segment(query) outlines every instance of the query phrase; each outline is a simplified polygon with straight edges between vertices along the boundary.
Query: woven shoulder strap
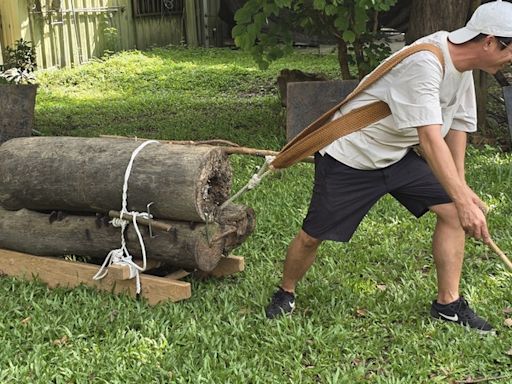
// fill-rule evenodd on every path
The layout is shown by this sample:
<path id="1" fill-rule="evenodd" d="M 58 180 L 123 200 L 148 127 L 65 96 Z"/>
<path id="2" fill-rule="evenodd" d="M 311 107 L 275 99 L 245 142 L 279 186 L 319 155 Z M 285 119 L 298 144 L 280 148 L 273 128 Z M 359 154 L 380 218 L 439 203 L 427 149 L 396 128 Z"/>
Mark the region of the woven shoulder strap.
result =
<path id="1" fill-rule="evenodd" d="M 410 46 L 398 52 L 382 63 L 372 72 L 342 101 L 322 115 L 307 127 L 286 145 L 279 153 L 270 165 L 276 169 L 288 167 L 323 148 L 337 139 L 368 126 L 390 115 L 391 111 L 386 103 L 379 101 L 355 109 L 335 120 L 331 120 L 333 115 L 346 103 L 351 100 L 373 84 L 404 59 L 409 56 L 420 51 L 429 51 L 435 54 L 441 64 L 444 73 L 444 57 L 440 48 L 434 44 L 423 43 Z"/>

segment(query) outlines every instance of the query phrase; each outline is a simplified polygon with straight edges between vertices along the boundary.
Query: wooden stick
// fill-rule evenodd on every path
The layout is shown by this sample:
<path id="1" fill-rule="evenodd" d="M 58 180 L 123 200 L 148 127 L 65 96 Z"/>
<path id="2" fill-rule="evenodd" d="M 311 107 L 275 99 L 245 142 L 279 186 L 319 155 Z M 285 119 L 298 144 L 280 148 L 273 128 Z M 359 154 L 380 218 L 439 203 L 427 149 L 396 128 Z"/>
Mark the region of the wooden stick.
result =
<path id="1" fill-rule="evenodd" d="M 489 244 L 488 244 L 492 251 L 498 255 L 511 271 L 512 271 L 512 263 L 508 257 L 505 254 L 493 241 L 494 240 L 490 240 Z"/>
<path id="2" fill-rule="evenodd" d="M 496 376 L 484 378 L 474 379 L 470 379 L 459 381 L 455 381 L 456 384 L 474 384 L 486 382 L 506 379 L 512 377 L 512 375 L 502 375 L 500 376 Z"/>
<path id="3" fill-rule="evenodd" d="M 141 217 L 137 217 L 137 223 L 147 226 L 151 226 L 151 228 L 158 229 L 167 232 L 171 231 L 173 227 L 169 224 L 163 223 L 163 222 L 145 218 Z M 120 218 L 120 211 L 110 210 L 109 213 L 109 217 L 114 218 Z M 133 216 L 127 213 L 123 213 L 123 218 L 126 219 L 133 220 Z"/>
<path id="4" fill-rule="evenodd" d="M 228 155 L 233 154 L 239 154 L 257 156 L 261 157 L 270 156 L 276 156 L 279 152 L 275 151 L 246 147 L 242 147 L 235 143 L 224 140 L 193 141 L 180 141 L 158 140 L 163 143 L 182 145 L 203 145 L 220 146 Z M 100 135 L 100 137 L 105 138 L 138 140 L 142 141 L 149 140 L 143 138 L 111 135 Z M 307 163 L 314 163 L 314 158 L 310 156 L 300 161 Z"/>

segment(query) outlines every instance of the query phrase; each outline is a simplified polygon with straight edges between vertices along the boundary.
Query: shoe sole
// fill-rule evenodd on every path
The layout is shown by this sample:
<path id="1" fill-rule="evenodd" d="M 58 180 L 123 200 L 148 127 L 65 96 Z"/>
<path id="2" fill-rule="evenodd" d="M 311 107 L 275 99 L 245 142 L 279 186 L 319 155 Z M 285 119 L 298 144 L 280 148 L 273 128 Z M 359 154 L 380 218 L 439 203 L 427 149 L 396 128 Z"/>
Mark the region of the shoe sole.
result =
<path id="1" fill-rule="evenodd" d="M 460 326 L 471 332 L 475 332 L 481 335 L 489 335 L 496 336 L 497 334 L 495 329 L 492 329 L 488 331 L 475 328 L 471 328 L 470 326 L 462 324 L 458 322 L 451 321 L 440 317 L 436 317 L 432 315 L 432 319 L 445 324 L 455 324 Z"/>

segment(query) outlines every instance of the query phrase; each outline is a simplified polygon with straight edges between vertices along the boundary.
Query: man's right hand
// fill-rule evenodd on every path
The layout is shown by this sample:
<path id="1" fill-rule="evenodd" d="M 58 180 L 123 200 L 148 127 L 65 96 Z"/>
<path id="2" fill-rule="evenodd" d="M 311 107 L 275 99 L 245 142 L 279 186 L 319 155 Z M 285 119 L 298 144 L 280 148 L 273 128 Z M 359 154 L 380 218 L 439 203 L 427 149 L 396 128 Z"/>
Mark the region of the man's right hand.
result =
<path id="1" fill-rule="evenodd" d="M 491 239 L 488 229 L 484 210 L 487 206 L 478 199 L 478 202 L 471 199 L 464 202 L 457 202 L 455 203 L 461 225 L 467 235 L 478 240 L 482 240 L 484 243 L 489 244 Z"/>

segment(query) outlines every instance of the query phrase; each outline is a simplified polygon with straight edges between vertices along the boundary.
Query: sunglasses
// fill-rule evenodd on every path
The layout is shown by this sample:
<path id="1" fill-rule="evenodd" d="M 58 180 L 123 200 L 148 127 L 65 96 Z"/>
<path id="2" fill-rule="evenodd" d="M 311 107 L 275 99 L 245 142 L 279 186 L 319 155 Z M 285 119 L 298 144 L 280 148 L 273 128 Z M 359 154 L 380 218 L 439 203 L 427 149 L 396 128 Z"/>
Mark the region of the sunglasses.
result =
<path id="1" fill-rule="evenodd" d="M 498 39 L 496 39 L 503 47 L 507 48 L 509 46 L 510 42 L 508 43 L 506 43 Z"/>

